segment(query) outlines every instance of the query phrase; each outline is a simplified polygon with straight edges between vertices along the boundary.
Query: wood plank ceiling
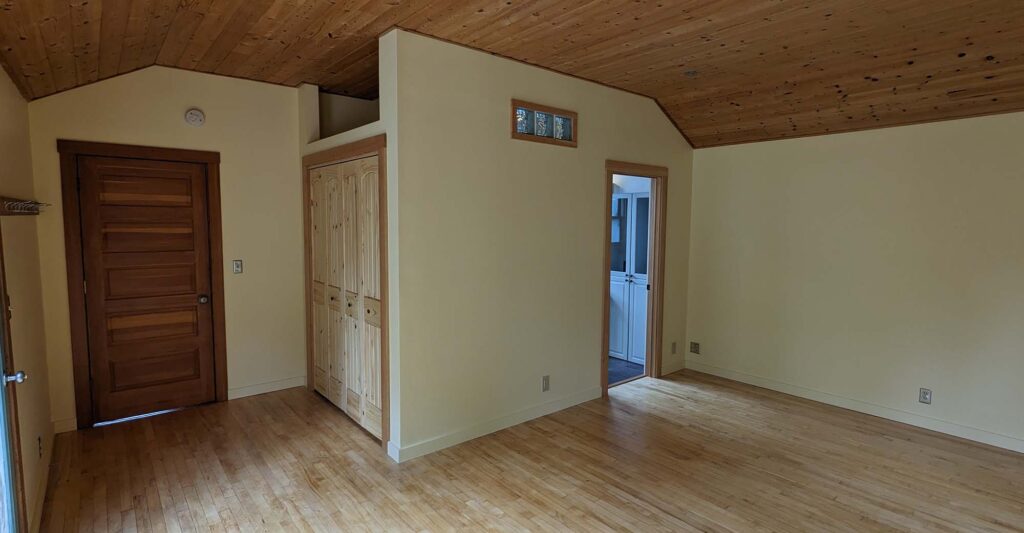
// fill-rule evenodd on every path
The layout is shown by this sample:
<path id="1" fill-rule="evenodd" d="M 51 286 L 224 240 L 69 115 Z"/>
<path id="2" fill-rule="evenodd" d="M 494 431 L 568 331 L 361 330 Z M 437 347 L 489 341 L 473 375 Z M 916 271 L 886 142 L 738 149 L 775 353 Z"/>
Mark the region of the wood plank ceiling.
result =
<path id="1" fill-rule="evenodd" d="M 1024 1 L 1020 0 L 187 0 L 0 0 L 0 61 L 26 97 L 37 98 L 155 64 L 289 85 L 309 82 L 336 93 L 372 99 L 377 93 L 377 36 L 397 26 L 655 98 L 694 146 L 700 147 L 837 132 L 1020 110 L 1024 109 Z"/>

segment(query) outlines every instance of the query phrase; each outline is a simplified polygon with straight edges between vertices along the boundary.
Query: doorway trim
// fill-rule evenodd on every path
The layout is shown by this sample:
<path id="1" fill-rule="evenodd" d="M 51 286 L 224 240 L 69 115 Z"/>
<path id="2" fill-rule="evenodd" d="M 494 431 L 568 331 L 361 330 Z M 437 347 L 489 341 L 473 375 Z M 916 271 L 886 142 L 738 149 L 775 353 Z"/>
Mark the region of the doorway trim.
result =
<path id="1" fill-rule="evenodd" d="M 608 398 L 608 374 L 610 314 L 610 292 L 611 224 L 610 217 L 613 188 L 613 174 L 619 174 L 643 177 L 652 179 L 651 195 L 654 212 L 651 234 L 652 250 L 650 274 L 651 282 L 651 295 L 648 299 L 646 352 L 644 373 L 640 377 L 660 377 L 662 373 L 662 346 L 664 291 L 664 269 L 668 170 L 666 167 L 612 160 L 606 160 L 605 168 L 604 259 L 602 266 L 603 322 L 602 328 L 601 379 L 602 397 Z"/>
<path id="2" fill-rule="evenodd" d="M 206 170 L 211 279 L 213 307 L 214 371 L 215 397 L 218 402 L 227 401 L 227 377 L 222 226 L 219 175 L 220 154 L 216 152 L 81 141 L 57 140 L 57 147 L 60 159 L 65 248 L 77 425 L 79 429 L 91 427 L 94 421 L 92 400 L 85 295 L 82 289 L 85 281 L 79 197 L 78 157 L 91 156 L 170 161 L 203 164 Z"/>
<path id="3" fill-rule="evenodd" d="M 309 319 L 313 308 L 313 271 L 311 257 L 311 224 L 309 208 L 310 202 L 310 177 L 312 169 L 378 155 L 378 222 L 380 234 L 379 250 L 380 260 L 381 308 L 380 315 L 381 331 L 381 445 L 387 454 L 390 435 L 390 346 L 388 229 L 387 144 L 387 134 L 380 134 L 306 155 L 302 160 L 303 216 L 304 235 L 305 287 L 307 374 L 307 390 L 314 391 L 314 328 Z"/>

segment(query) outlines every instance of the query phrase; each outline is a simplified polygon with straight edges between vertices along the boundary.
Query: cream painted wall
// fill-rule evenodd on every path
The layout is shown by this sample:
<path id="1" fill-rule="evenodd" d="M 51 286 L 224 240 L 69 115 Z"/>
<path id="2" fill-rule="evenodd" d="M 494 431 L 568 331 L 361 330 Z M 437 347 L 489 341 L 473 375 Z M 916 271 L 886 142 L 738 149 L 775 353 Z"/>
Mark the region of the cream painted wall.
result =
<path id="1" fill-rule="evenodd" d="M 7 286 L 11 307 L 11 335 L 15 367 L 26 372 L 30 378 L 16 388 L 26 503 L 32 530 L 37 529 L 46 485 L 47 467 L 52 449 L 52 432 L 41 288 L 39 254 L 37 243 L 37 217 L 2 217 L 1 223 Z M 35 200 L 30 152 L 28 105 L 5 73 L 0 73 L 0 183 L 0 195 Z M 37 438 L 41 439 L 43 448 L 40 454 Z"/>
<path id="2" fill-rule="evenodd" d="M 381 40 L 396 39 L 397 87 L 396 120 L 392 127 L 398 141 L 398 228 L 400 307 L 401 439 L 393 444 L 392 455 L 407 459 L 599 396 L 604 284 L 605 162 L 608 158 L 669 167 L 664 346 L 667 353 L 673 341 L 685 339 L 691 161 L 692 151 L 654 102 L 648 99 L 399 30 Z M 575 149 L 510 139 L 510 101 L 513 97 L 578 111 L 580 118 L 579 147 Z M 682 355 L 663 354 L 667 373 L 683 367 Z M 551 375 L 551 391 L 541 392 L 541 376 Z M 388 120 L 386 97 L 382 92 L 382 120 Z"/>
<path id="3" fill-rule="evenodd" d="M 378 100 L 368 100 L 327 93 L 319 93 L 318 97 L 319 103 L 319 114 L 321 137 L 328 137 L 380 120 L 380 104 Z"/>
<path id="4" fill-rule="evenodd" d="M 688 339 L 701 342 L 701 355 L 688 355 L 689 367 L 1024 452 L 1024 283 L 1024 150 L 1024 113 L 1019 113 L 846 134 L 700 150 L 695 154 L 689 290 Z M 935 398 L 930 406 L 917 402 L 918 387 L 932 388 Z"/>
<path id="5" fill-rule="evenodd" d="M 231 275 L 229 265 L 224 265 L 229 391 L 231 398 L 305 384 L 302 198 L 299 168 L 300 148 L 298 89 L 159 67 L 152 67 L 38 100 L 29 103 L 33 161 L 37 197 L 55 205 L 38 221 L 53 414 L 58 429 L 72 429 L 75 417 L 60 192 L 59 161 L 55 146 L 58 138 L 220 151 L 224 260 L 244 259 L 245 274 Z M 196 105 L 207 113 L 207 122 L 202 128 L 189 127 L 182 118 L 185 109 Z"/>

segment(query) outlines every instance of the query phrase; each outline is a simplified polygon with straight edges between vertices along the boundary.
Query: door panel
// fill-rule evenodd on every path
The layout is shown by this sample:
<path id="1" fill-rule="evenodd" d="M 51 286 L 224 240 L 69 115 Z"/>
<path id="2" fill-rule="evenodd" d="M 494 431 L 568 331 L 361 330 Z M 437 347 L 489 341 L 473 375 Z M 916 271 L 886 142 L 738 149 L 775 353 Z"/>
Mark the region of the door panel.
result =
<path id="1" fill-rule="evenodd" d="M 174 294 L 194 294 L 197 289 L 196 273 L 191 265 L 194 261 L 189 254 L 177 258 L 173 257 L 166 258 L 175 264 L 171 264 L 156 266 L 128 266 L 122 267 L 112 266 L 108 267 L 106 284 L 107 298 L 112 299 L 133 298 Z"/>
<path id="2" fill-rule="evenodd" d="M 639 364 L 646 364 L 647 331 L 648 277 L 650 213 L 650 193 L 633 193 L 632 198 L 632 222 L 630 228 L 630 292 L 629 361 Z"/>
<path id="3" fill-rule="evenodd" d="M 329 287 L 329 300 L 328 304 L 329 320 L 329 338 L 330 350 L 329 354 L 330 378 L 328 398 L 336 405 L 345 410 L 346 359 L 344 355 L 345 332 L 344 315 L 344 299 L 340 290 L 335 287 Z"/>
<path id="4" fill-rule="evenodd" d="M 309 186 L 310 202 L 310 252 L 312 283 L 312 307 L 309 319 L 313 329 L 313 379 L 314 389 L 324 395 L 329 393 L 327 337 L 327 306 L 326 259 L 328 252 L 326 245 L 325 213 L 327 209 L 326 186 L 322 169 L 314 169 L 311 173 Z"/>
<path id="5" fill-rule="evenodd" d="M 346 364 L 346 388 L 343 408 L 352 418 L 361 423 L 363 407 L 363 366 L 362 361 L 361 300 L 359 296 L 360 275 L 359 246 L 359 215 L 357 199 L 358 175 L 358 168 L 355 162 L 350 161 L 340 165 L 342 180 L 341 218 L 342 222 L 341 240 L 331 244 L 340 248 L 344 263 L 342 276 L 345 292 L 344 324 L 345 344 L 343 356 Z"/>
<path id="6" fill-rule="evenodd" d="M 629 317 L 629 338 L 628 361 L 643 365 L 646 361 L 647 308 L 648 294 L 646 283 L 634 281 L 628 285 L 630 294 L 629 304 L 630 308 Z"/>
<path id="7" fill-rule="evenodd" d="M 211 293 L 210 252 L 205 166 L 192 163 L 84 156 L 78 158 L 83 251 L 92 393 L 96 422 L 212 401 L 215 396 L 212 305 L 199 302 L 199 296 Z"/>
<path id="8" fill-rule="evenodd" d="M 358 223 L 359 228 L 360 288 L 362 299 L 362 389 L 363 405 L 362 412 L 363 426 L 373 435 L 381 437 L 381 324 L 380 320 L 381 298 L 380 246 L 378 172 L 378 159 L 376 156 L 352 162 L 358 175 L 357 197 L 360 217 Z"/>
<path id="9" fill-rule="evenodd" d="M 631 233 L 632 243 L 630 250 L 632 261 L 630 272 L 634 275 L 634 279 L 646 281 L 648 272 L 649 253 L 650 215 L 650 195 L 645 193 L 635 193 L 633 197 L 633 221 Z"/>
<path id="10" fill-rule="evenodd" d="M 630 295 L 629 286 L 624 276 L 613 273 L 611 283 L 609 334 L 609 355 L 621 359 L 627 359 L 629 332 L 629 312 L 630 308 L 629 301 Z"/>
<path id="11" fill-rule="evenodd" d="M 328 360 L 330 379 L 329 399 L 344 411 L 347 407 L 347 361 L 345 355 L 345 338 L 347 333 L 344 318 L 345 299 L 343 290 L 345 265 L 345 250 L 335 243 L 341 242 L 344 226 L 344 197 L 345 183 L 341 163 L 323 168 L 323 174 L 327 177 L 328 211 L 327 237 L 325 245 L 329 258 L 329 293 Z"/>
<path id="12" fill-rule="evenodd" d="M 621 359 L 627 359 L 629 344 L 629 291 L 628 284 L 631 211 L 631 199 L 629 194 L 613 194 L 612 198 L 610 218 L 611 241 L 610 246 L 610 273 L 609 340 L 609 356 Z"/>
<path id="13" fill-rule="evenodd" d="M 611 225 L 610 262 L 609 267 L 612 273 L 620 273 L 624 275 L 628 272 L 629 246 L 630 202 L 629 195 L 621 194 L 614 194 L 612 198 Z"/>

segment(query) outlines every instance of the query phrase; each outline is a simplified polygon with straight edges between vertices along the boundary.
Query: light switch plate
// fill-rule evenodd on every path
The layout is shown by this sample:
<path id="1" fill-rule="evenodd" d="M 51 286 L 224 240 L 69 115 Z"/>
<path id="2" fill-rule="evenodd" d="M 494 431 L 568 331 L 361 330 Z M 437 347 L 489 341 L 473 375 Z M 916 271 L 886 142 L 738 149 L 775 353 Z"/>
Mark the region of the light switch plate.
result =
<path id="1" fill-rule="evenodd" d="M 241 274 L 243 271 L 243 261 L 239 259 L 235 259 L 237 260 L 232 260 L 232 272 L 235 274 Z"/>

